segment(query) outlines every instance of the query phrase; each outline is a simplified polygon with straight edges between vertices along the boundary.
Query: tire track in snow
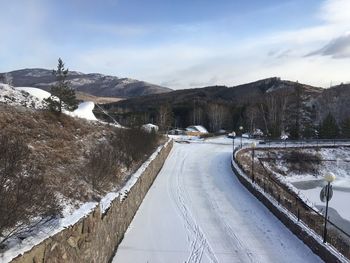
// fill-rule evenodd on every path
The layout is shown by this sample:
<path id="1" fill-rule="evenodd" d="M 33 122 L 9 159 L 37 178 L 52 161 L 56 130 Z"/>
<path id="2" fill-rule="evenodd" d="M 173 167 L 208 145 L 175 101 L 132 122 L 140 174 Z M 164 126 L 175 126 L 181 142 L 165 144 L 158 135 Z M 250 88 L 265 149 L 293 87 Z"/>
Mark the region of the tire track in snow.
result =
<path id="1" fill-rule="evenodd" d="M 184 173 L 185 162 L 187 154 L 180 155 L 180 150 L 175 159 L 182 159 L 175 163 L 180 164 L 180 170 L 173 169 L 176 174 L 172 175 L 175 181 L 176 182 L 172 182 L 173 186 L 171 190 L 172 197 L 176 204 L 184 221 L 184 224 L 187 231 L 187 238 L 190 244 L 190 253 L 186 262 L 190 263 L 196 263 L 201 262 L 203 255 L 205 251 L 210 261 L 215 263 L 219 262 L 209 245 L 207 239 L 198 225 L 195 220 L 186 204 L 185 193 L 187 192 L 182 188 L 183 180 L 181 180 L 181 174 L 185 174 Z"/>
<path id="2" fill-rule="evenodd" d="M 250 250 L 248 245 L 237 236 L 232 228 L 227 221 L 227 219 L 224 214 L 221 210 L 218 202 L 213 197 L 208 194 L 212 192 L 212 190 L 202 191 L 207 197 L 208 203 L 212 211 L 216 212 L 212 214 L 215 214 L 219 222 L 225 233 L 229 236 L 231 245 L 235 248 L 236 255 L 244 262 L 259 263 L 260 261 L 254 255 Z M 204 166 L 196 165 L 200 170 L 199 174 L 205 174 L 208 169 L 203 167 Z M 215 170 L 220 171 L 220 166 Z"/>

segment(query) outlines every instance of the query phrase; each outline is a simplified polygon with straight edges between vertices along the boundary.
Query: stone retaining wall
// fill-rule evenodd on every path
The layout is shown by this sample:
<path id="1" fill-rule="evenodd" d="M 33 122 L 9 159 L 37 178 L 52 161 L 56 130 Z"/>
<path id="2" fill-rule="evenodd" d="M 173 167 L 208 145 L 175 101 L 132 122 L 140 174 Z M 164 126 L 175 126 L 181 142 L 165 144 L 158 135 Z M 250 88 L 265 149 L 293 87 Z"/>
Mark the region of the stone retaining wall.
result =
<path id="1" fill-rule="evenodd" d="M 87 216 L 83 218 L 75 224 L 47 239 L 35 246 L 29 251 L 15 258 L 11 262 L 15 263 L 62 262 L 73 262 L 75 263 L 82 262 L 86 263 L 109 262 L 113 256 L 127 229 L 146 194 L 164 163 L 174 143 L 170 142 L 162 149 L 154 160 L 150 164 L 129 191 L 127 196 L 121 200 L 120 198 L 115 199 L 107 211 L 102 215 L 100 206 L 98 206 Z"/>

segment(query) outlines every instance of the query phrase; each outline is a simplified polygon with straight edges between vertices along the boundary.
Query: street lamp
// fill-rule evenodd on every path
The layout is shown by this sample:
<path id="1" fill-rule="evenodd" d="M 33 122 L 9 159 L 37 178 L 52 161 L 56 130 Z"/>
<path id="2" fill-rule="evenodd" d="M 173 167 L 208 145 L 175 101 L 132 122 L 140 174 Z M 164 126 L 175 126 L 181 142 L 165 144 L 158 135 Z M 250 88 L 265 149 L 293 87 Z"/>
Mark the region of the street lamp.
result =
<path id="1" fill-rule="evenodd" d="M 251 168 L 252 180 L 253 184 L 255 182 L 254 171 L 254 162 L 255 154 L 256 142 L 252 142 L 251 144 L 252 152 L 252 159 Z"/>
<path id="2" fill-rule="evenodd" d="M 327 185 L 325 189 L 326 195 L 326 208 L 325 217 L 324 230 L 323 234 L 324 234 L 323 238 L 323 242 L 326 243 L 327 233 L 327 225 L 328 209 L 328 205 L 330 198 L 330 191 L 332 191 L 331 188 L 331 184 L 336 178 L 336 176 L 331 172 L 327 172 L 329 173 L 325 174 L 324 179 L 327 183 Z"/>
<path id="3" fill-rule="evenodd" d="M 232 135 L 233 141 L 233 152 L 234 154 L 235 146 L 235 140 L 236 134 L 233 130 L 231 134 Z"/>
<path id="4" fill-rule="evenodd" d="M 240 142 L 241 140 L 240 144 L 241 149 L 242 147 L 242 140 L 243 130 L 243 126 L 240 126 L 239 129 L 241 133 L 241 139 Z"/>

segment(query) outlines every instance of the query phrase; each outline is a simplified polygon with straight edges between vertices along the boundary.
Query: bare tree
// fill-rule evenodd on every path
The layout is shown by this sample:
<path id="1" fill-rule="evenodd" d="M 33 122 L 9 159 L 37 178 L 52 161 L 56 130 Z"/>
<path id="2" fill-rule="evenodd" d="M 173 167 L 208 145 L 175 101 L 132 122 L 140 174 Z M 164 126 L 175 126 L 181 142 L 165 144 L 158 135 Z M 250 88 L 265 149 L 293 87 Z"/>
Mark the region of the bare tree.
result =
<path id="1" fill-rule="evenodd" d="M 222 128 L 224 122 L 227 117 L 228 112 L 225 106 L 218 104 L 214 103 L 216 104 L 211 104 L 209 105 L 207 114 L 208 116 L 210 129 L 215 132 Z"/>
<path id="2" fill-rule="evenodd" d="M 170 106 L 166 104 L 167 105 L 161 105 L 158 112 L 158 122 L 157 122 L 159 126 L 160 130 L 165 131 L 166 131 L 171 124 L 172 120 L 172 112 Z"/>
<path id="3" fill-rule="evenodd" d="M 253 133 L 256 127 L 256 120 L 258 116 L 259 111 L 257 107 L 254 105 L 250 106 L 249 106 L 245 112 L 245 117 L 248 121 L 249 128 L 248 126 L 248 128 L 251 133 Z"/>
<path id="4" fill-rule="evenodd" d="M 265 124 L 267 133 L 274 137 L 276 137 L 280 135 L 282 131 L 284 131 L 286 124 L 286 112 L 288 101 L 288 93 L 283 90 L 268 94 L 267 94 L 264 100 L 263 104 L 259 105 L 262 111 Z"/>
<path id="5" fill-rule="evenodd" d="M 199 104 L 199 99 L 197 98 L 195 98 L 193 102 L 192 119 L 192 124 L 196 125 L 203 124 L 203 117 L 204 113 L 202 109 Z"/>
<path id="6" fill-rule="evenodd" d="M 0 82 L 4 84 L 8 84 L 8 85 L 12 86 L 12 85 L 13 78 L 10 73 L 4 73 L 0 75 Z"/>

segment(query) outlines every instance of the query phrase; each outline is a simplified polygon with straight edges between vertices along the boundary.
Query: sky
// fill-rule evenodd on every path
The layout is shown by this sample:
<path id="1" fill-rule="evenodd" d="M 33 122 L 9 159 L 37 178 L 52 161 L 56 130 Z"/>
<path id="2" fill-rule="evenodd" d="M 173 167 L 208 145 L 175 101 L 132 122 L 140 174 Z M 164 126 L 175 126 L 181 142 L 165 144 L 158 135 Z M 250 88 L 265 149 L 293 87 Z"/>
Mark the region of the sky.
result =
<path id="1" fill-rule="evenodd" d="M 232 86 L 270 77 L 278 77 L 317 86 L 324 87 L 350 81 L 349 67 L 350 63 L 350 0 L 161 0 L 0 0 L 1 11 L 0 20 L 0 73 L 25 68 L 55 68 L 59 57 L 63 59 L 69 69 L 87 73 L 93 72 L 142 80 L 174 89 L 192 88 L 213 85 L 223 85 Z"/>

